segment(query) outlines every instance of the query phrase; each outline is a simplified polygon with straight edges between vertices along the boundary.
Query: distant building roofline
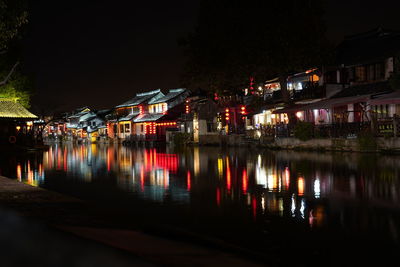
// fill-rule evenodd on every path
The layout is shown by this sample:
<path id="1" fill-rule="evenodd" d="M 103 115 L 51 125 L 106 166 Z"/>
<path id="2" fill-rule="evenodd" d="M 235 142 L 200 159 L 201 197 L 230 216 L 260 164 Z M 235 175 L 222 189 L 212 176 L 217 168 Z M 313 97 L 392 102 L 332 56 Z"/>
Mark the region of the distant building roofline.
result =
<path id="1" fill-rule="evenodd" d="M 161 92 L 161 89 L 157 89 L 152 91 L 146 92 L 138 93 L 135 95 L 139 97 L 143 96 L 146 96 L 156 94 Z"/>
<path id="2" fill-rule="evenodd" d="M 178 88 L 176 89 L 170 89 L 169 92 L 170 93 L 183 92 L 187 90 L 184 88 Z"/>
<path id="3" fill-rule="evenodd" d="M 378 35 L 382 36 L 396 34 L 400 34 L 400 31 L 393 30 L 389 29 L 386 29 L 382 27 L 378 27 L 371 30 L 359 33 L 348 35 L 347 34 L 344 38 L 344 41 L 350 40 L 361 39 Z"/>

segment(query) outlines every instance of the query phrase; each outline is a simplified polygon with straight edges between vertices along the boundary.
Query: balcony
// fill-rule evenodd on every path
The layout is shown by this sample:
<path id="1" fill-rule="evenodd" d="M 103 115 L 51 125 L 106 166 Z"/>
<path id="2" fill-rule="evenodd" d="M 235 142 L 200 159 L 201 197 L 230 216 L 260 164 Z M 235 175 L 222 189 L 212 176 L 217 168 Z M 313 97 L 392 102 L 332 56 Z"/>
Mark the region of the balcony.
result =
<path id="1" fill-rule="evenodd" d="M 309 99 L 314 99 L 325 98 L 326 94 L 326 87 L 324 86 L 313 85 L 313 86 L 303 88 L 302 90 L 296 90 L 290 91 L 290 97 L 295 101 L 297 101 Z"/>
<path id="2" fill-rule="evenodd" d="M 325 98 L 326 96 L 326 87 L 324 86 L 309 86 L 311 87 L 306 87 L 301 90 L 289 90 L 289 98 L 294 101 L 298 101 L 310 99 L 314 99 Z M 272 103 L 276 103 L 282 101 L 283 101 L 282 93 L 281 90 L 277 90 L 270 93 L 265 94 L 264 99 L 267 102 Z"/>

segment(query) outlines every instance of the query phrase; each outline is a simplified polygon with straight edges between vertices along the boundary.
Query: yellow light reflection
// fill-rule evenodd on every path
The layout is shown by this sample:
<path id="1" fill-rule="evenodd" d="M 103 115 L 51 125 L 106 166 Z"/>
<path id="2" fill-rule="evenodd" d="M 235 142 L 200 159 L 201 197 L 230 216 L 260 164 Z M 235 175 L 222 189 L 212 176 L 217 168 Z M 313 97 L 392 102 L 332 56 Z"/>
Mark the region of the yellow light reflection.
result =
<path id="1" fill-rule="evenodd" d="M 200 158 L 199 147 L 194 147 L 194 175 L 197 177 L 199 175 L 200 169 Z"/>
<path id="2" fill-rule="evenodd" d="M 223 176 L 223 160 L 222 158 L 218 158 L 218 170 L 219 178 L 222 178 Z"/>
<path id="3" fill-rule="evenodd" d="M 18 181 L 20 181 L 21 183 L 22 179 L 22 169 L 20 164 L 18 164 L 17 167 L 17 177 Z"/>

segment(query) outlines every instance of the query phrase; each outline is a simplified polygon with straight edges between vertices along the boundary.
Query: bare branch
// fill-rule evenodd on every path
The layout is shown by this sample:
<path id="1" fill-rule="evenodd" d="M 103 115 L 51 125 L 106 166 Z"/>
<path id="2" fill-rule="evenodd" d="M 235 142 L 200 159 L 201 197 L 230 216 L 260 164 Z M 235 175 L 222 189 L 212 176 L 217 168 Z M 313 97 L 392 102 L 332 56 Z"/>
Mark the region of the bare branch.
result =
<path id="1" fill-rule="evenodd" d="M 8 79 L 9 80 L 11 76 L 14 72 L 16 68 L 19 64 L 19 62 L 16 62 L 12 68 L 9 73 L 1 83 L 0 81 L 0 86 L 2 86 L 8 83 Z"/>

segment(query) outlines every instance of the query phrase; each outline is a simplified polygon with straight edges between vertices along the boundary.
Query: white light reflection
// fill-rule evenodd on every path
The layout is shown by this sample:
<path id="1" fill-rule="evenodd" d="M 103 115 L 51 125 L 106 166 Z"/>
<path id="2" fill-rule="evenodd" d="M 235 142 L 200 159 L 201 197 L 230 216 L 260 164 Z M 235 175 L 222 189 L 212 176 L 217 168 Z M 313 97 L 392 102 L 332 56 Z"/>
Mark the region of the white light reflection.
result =
<path id="1" fill-rule="evenodd" d="M 295 217 L 296 205 L 295 195 L 293 193 L 291 200 L 291 213 L 292 217 Z"/>
<path id="2" fill-rule="evenodd" d="M 265 213 L 265 196 L 262 196 L 261 199 L 261 203 L 262 209 Z"/>
<path id="3" fill-rule="evenodd" d="M 267 185 L 267 175 L 266 170 L 262 168 L 258 165 L 256 167 L 256 182 L 258 185 L 262 185 L 265 188 Z"/>
<path id="4" fill-rule="evenodd" d="M 301 205 L 300 210 L 301 216 L 304 220 L 305 216 L 304 214 L 305 208 L 305 201 L 303 198 L 301 201 Z"/>
<path id="5" fill-rule="evenodd" d="M 319 198 L 320 196 L 321 191 L 320 180 L 317 178 L 314 182 L 314 194 L 315 198 Z"/>

